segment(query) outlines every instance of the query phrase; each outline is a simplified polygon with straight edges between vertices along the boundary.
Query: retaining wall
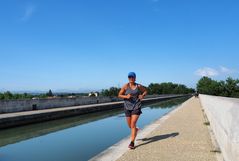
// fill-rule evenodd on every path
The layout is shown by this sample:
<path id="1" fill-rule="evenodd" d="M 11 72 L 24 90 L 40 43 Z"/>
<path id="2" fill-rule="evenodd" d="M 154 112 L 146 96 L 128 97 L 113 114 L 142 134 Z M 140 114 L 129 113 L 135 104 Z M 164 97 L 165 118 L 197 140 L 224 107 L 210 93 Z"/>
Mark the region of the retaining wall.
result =
<path id="1" fill-rule="evenodd" d="M 41 110 L 28 111 L 22 112 L 12 113 L 0 114 L 0 129 L 29 124 L 46 121 L 62 118 L 90 113 L 115 109 L 122 109 L 123 111 L 123 101 L 120 101 L 116 102 L 102 103 L 96 104 L 77 106 L 72 106 L 68 107 L 56 108 Z M 145 106 L 145 104 L 153 103 L 165 100 L 182 97 L 189 97 L 189 95 L 176 95 L 172 96 L 164 96 L 153 98 L 147 98 L 142 101 L 142 102 Z"/>
<path id="2" fill-rule="evenodd" d="M 225 161 L 239 161 L 239 99 L 234 98 L 220 97 L 205 95 L 201 95 L 200 93 L 200 100 L 205 112 L 207 116 L 217 141 L 219 145 Z"/>

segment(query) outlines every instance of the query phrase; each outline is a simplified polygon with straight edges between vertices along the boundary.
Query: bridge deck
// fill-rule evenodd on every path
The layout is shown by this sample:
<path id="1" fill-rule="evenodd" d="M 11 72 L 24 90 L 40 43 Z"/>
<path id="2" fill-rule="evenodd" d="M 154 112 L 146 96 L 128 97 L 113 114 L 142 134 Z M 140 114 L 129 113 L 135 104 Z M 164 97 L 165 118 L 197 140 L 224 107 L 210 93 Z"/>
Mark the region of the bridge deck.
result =
<path id="1" fill-rule="evenodd" d="M 117 161 L 126 161 L 130 160 L 139 161 L 199 161 L 216 161 L 216 154 L 210 151 L 214 148 L 213 147 L 208 129 L 204 124 L 205 121 L 199 99 L 192 98 L 185 102 L 182 107 L 172 114 L 167 120 L 163 122 L 153 131 L 148 135 L 146 137 L 138 138 L 136 150 L 129 150 L 120 157 Z"/>

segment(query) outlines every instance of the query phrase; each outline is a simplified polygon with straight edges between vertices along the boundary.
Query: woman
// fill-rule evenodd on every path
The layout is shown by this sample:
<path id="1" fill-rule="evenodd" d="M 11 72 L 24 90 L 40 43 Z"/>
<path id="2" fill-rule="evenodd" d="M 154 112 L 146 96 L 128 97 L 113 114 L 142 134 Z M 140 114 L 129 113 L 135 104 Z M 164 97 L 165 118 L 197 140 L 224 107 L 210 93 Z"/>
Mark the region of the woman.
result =
<path id="1" fill-rule="evenodd" d="M 137 133 L 138 129 L 136 126 L 137 121 L 141 113 L 141 103 L 142 99 L 146 96 L 147 92 L 146 88 L 139 84 L 135 82 L 136 80 L 136 75 L 134 72 L 130 72 L 128 75 L 129 83 L 125 84 L 121 89 L 119 93 L 118 97 L 124 99 L 124 109 L 128 126 L 131 130 L 131 141 L 129 145 L 130 150 L 131 149 L 134 149 L 134 143 Z"/>

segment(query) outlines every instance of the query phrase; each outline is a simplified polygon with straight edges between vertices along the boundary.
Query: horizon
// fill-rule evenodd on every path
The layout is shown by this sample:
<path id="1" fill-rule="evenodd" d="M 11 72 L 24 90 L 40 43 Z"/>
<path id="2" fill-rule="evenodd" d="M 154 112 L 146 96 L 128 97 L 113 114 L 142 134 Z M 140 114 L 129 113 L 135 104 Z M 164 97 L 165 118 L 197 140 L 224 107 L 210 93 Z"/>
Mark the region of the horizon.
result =
<path id="1" fill-rule="evenodd" d="M 54 93 L 82 93 L 97 92 L 101 92 L 103 90 L 108 89 L 112 87 L 114 87 L 121 88 L 120 86 L 116 87 L 118 86 L 111 86 L 111 87 L 102 89 L 86 89 L 88 88 L 82 89 L 77 89 L 73 90 L 65 89 L 53 89 L 49 88 L 51 89 L 41 90 L 14 90 L 12 91 L 4 89 L 0 89 L 0 93 L 6 92 L 9 91 L 9 92 L 17 94 L 17 93 L 21 94 L 26 93 L 35 94 L 39 94 L 48 92 L 50 90 Z M 171 83 L 178 84 L 180 83 L 168 82 L 160 82 L 163 83 Z M 191 88 L 194 89 L 196 88 L 190 87 L 187 86 L 187 88 Z M 152 83 L 156 83 L 158 82 L 154 82 Z M 183 85 L 185 84 L 180 84 Z M 147 84 L 146 87 L 148 86 Z"/>
<path id="2" fill-rule="evenodd" d="M 39 1 L 34 0 L 26 1 L 0 1 L 0 18 L 1 22 L 0 53 L 1 58 L 0 69 L 0 91 L 47 91 L 51 89 L 55 91 L 96 91 L 114 86 L 120 87 L 127 82 L 127 73 L 133 71 L 137 73 L 137 82 L 147 86 L 151 83 L 171 82 L 185 85 L 190 88 L 196 88 L 196 83 L 201 77 L 206 76 L 216 80 L 224 80 L 228 77 L 239 78 L 238 62 L 239 58 L 239 23 L 237 19 L 239 15 L 239 2 L 213 1 L 192 1 L 184 0 L 179 2 L 175 0 L 171 1 L 151 0 L 113 1 L 107 0 L 103 2 L 95 0 L 91 1 L 64 1 L 54 2 L 45 0 Z"/>

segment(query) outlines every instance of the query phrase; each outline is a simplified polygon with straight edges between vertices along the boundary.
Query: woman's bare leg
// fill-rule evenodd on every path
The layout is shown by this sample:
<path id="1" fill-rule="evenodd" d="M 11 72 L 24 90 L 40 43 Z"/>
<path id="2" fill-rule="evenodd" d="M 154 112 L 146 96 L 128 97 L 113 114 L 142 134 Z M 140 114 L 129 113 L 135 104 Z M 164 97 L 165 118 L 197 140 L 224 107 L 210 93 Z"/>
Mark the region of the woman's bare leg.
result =
<path id="1" fill-rule="evenodd" d="M 131 141 L 134 142 L 137 134 L 138 129 L 136 128 L 136 124 L 139 117 L 139 115 L 132 115 L 131 118 Z"/>
<path id="2" fill-rule="evenodd" d="M 129 128 L 131 129 L 131 117 L 126 117 L 126 120 Z"/>

